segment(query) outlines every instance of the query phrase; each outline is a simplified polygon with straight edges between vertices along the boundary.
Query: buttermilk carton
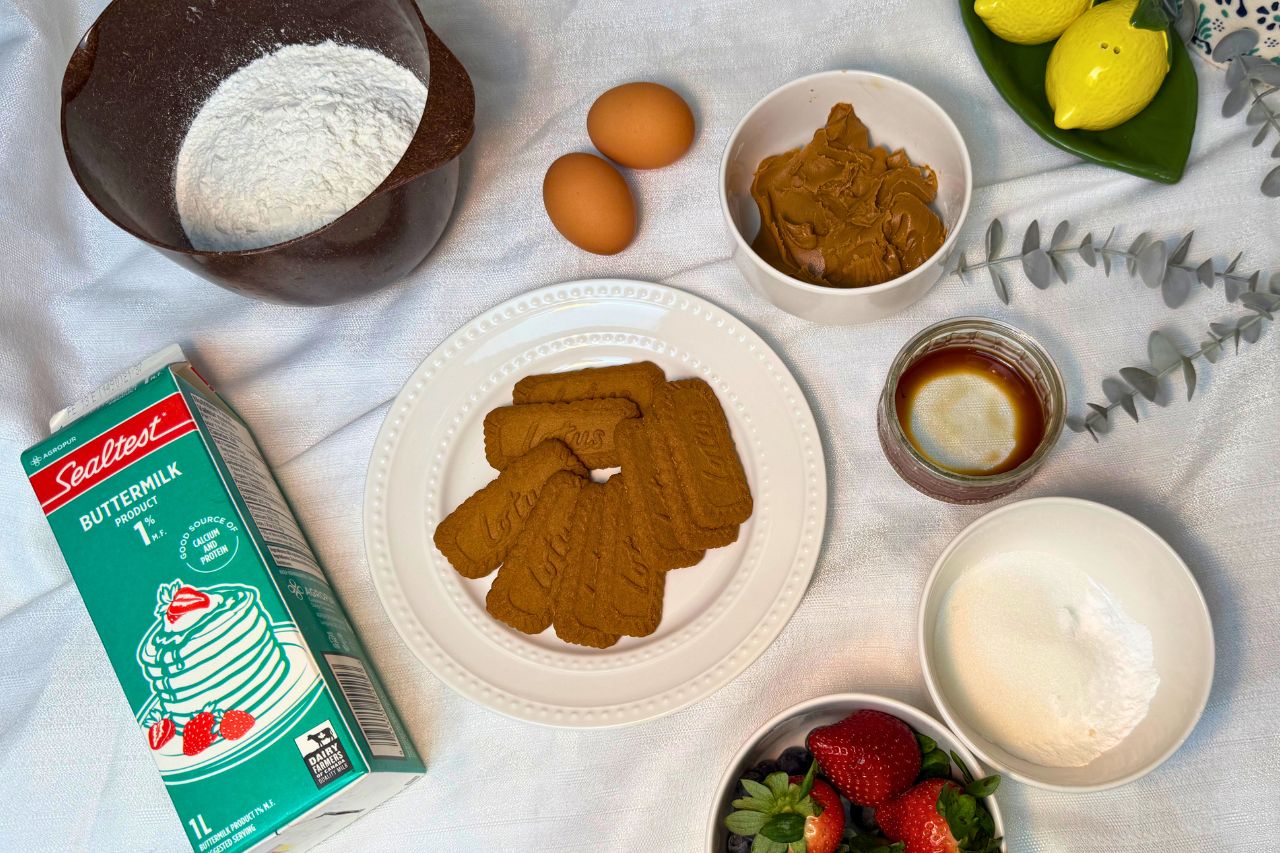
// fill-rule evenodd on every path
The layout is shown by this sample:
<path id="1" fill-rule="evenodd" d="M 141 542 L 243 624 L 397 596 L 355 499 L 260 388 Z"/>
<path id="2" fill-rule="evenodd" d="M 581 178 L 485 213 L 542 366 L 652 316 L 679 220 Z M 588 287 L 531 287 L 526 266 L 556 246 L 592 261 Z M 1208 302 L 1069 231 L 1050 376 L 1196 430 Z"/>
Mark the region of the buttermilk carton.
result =
<path id="1" fill-rule="evenodd" d="M 24 452 L 23 466 L 135 715 L 139 748 L 150 751 L 196 853 L 305 850 L 419 777 L 425 768 L 269 469 L 242 421 L 193 369 L 175 346 L 113 380 L 82 403 L 53 417 L 51 437 Z"/>

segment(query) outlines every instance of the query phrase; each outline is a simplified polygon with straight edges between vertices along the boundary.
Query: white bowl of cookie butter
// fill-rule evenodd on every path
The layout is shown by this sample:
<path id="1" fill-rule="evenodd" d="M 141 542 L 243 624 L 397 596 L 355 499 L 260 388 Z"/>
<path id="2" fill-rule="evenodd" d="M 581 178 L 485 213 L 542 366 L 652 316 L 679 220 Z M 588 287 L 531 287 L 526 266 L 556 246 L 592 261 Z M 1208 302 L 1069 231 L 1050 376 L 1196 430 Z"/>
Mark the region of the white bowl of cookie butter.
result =
<path id="1" fill-rule="evenodd" d="M 1125 784 L 1153 771 L 1181 746 L 1199 720 L 1212 686 L 1215 643 L 1206 602 L 1188 567 L 1161 537 L 1137 520 L 1109 506 L 1076 498 L 1046 497 L 1009 504 L 980 518 L 959 534 L 941 554 L 924 589 L 918 623 L 919 653 L 928 690 L 946 723 L 985 764 L 1014 779 L 1045 789 L 1073 792 L 1097 791 Z"/>
<path id="2" fill-rule="evenodd" d="M 767 94 L 744 116 L 730 136 L 722 158 L 719 179 L 719 195 L 735 263 L 752 288 L 776 306 L 803 319 L 826 324 L 852 324 L 870 322 L 900 312 L 926 295 L 942 276 L 968 212 L 972 191 L 972 168 L 967 146 L 954 122 L 937 102 L 914 86 L 890 76 L 867 71 L 839 70 L 818 73 L 794 80 Z M 870 145 L 905 151 L 913 165 L 928 165 L 937 177 L 937 195 L 931 206 L 947 231 L 942 246 L 916 268 L 882 283 L 858 287 L 835 287 L 806 282 L 778 270 L 752 249 L 762 220 L 751 190 L 755 172 L 763 159 L 806 145 L 827 122 L 833 105 L 847 102 L 869 130 Z"/>

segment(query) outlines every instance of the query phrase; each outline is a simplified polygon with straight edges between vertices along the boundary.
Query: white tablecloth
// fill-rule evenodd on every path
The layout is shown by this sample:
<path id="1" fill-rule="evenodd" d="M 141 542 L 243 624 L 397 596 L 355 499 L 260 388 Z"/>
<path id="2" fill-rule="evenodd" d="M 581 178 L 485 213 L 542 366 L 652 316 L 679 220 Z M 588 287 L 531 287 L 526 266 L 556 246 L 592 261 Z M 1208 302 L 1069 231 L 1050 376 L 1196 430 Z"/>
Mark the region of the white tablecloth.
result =
<path id="1" fill-rule="evenodd" d="M 969 47 L 954 2 L 715 1 L 692 2 L 425 0 L 426 17 L 467 66 L 478 92 L 477 131 L 464 159 L 457 214 L 436 251 L 404 284 L 350 305 L 312 310 L 263 304 L 222 291 L 165 260 L 109 224 L 79 193 L 64 162 L 58 135 L 58 88 L 66 59 L 104 0 L 2 0 L 0 21 L 0 563 L 0 850 L 183 851 L 187 843 L 64 564 L 17 463 L 21 451 L 46 434 L 46 416 L 135 359 L 176 339 L 253 427 L 430 765 L 426 778 L 322 846 L 323 850 L 698 851 L 715 782 L 742 740 L 776 711 L 804 698 L 850 689 L 885 693 L 929 708 L 915 648 L 915 604 L 930 565 L 947 540 L 986 508 L 944 506 L 905 487 L 885 463 L 874 434 L 874 403 L 892 354 L 920 327 L 969 312 L 1007 319 L 1037 335 L 1060 363 L 1077 413 L 1110 371 L 1145 359 L 1147 331 L 1164 327 L 1184 346 L 1199 340 L 1208 321 L 1239 315 L 1216 288 L 1176 313 L 1123 273 L 1108 280 L 1075 262 L 1073 282 L 1038 293 L 1016 273 L 1012 308 L 998 304 L 988 283 L 948 280 L 908 312 L 864 328 L 823 328 L 787 316 L 751 294 L 729 261 L 714 183 L 721 149 L 736 120 L 771 87 L 816 70 L 846 67 L 879 70 L 916 84 L 949 109 L 970 144 L 975 168 L 975 198 L 963 242 L 974 245 L 993 214 L 1018 234 L 1032 217 L 1130 237 L 1147 228 L 1166 238 L 1196 228 L 1192 257 L 1245 255 L 1244 268 L 1275 266 L 1279 204 L 1256 189 L 1269 162 L 1240 119 L 1221 119 L 1222 76 L 1200 62 L 1201 117 L 1186 178 L 1168 187 L 1085 164 L 1039 140 L 999 99 Z M 790 365 L 811 399 L 829 458 L 830 507 L 825 547 L 806 598 L 776 643 L 733 684 L 683 712 L 622 730 L 560 731 L 509 720 L 450 693 L 405 648 L 383 614 L 365 565 L 360 517 L 366 461 L 388 403 L 415 365 L 463 321 L 518 292 L 557 281 L 598 275 L 656 279 L 710 298 L 755 326 Z M 1073 797 L 1010 783 L 1000 791 L 1012 851 L 1277 849 L 1278 566 L 1280 558 L 1280 333 L 1262 341 L 1202 372 L 1198 397 L 1123 423 L 1099 444 L 1070 433 L 1019 498 L 1058 493 L 1100 500 L 1135 515 L 1168 539 L 1196 573 L 1216 623 L 1217 673 L 1207 711 L 1188 743 L 1153 775 L 1115 791 Z M 664 80 L 690 96 L 700 125 L 695 148 L 673 168 L 631 176 L 643 214 L 635 246 L 613 259 L 582 254 L 554 233 L 540 206 L 543 170 L 560 153 L 588 148 L 584 114 L 598 92 L 632 78 Z"/>

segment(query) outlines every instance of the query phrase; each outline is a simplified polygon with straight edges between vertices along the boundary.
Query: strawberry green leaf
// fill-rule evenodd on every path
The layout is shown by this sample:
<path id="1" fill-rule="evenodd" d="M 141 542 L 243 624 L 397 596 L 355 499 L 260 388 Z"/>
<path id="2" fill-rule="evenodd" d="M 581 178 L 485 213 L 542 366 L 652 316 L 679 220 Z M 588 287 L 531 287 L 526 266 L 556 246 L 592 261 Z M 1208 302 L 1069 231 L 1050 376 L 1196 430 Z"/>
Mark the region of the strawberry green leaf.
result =
<path id="1" fill-rule="evenodd" d="M 922 764 L 917 779 L 938 778 L 949 778 L 952 772 L 950 760 L 946 752 L 939 748 L 934 740 L 925 736 L 917 734 L 917 739 L 920 744 L 922 752 Z"/>
<path id="2" fill-rule="evenodd" d="M 799 787 L 797 798 L 804 798 L 808 796 L 812 789 L 817 767 L 817 762 L 813 760 Z"/>
<path id="3" fill-rule="evenodd" d="M 983 798 L 992 795 L 998 788 L 1001 781 L 999 775 L 992 775 L 968 784 L 965 789 L 965 792 L 976 798 Z"/>
<path id="4" fill-rule="evenodd" d="M 756 835 L 751 849 L 751 853 L 787 853 L 788 846 L 783 843 L 776 842 L 761 835 Z"/>
<path id="5" fill-rule="evenodd" d="M 769 788 L 762 784 L 753 780 L 744 778 L 740 782 L 750 797 L 765 800 L 771 800 L 773 796 L 772 792 Z"/>
<path id="6" fill-rule="evenodd" d="M 770 818 L 766 813 L 755 811 L 736 811 L 726 817 L 724 824 L 729 831 L 738 835 L 747 836 L 756 835 Z"/>
<path id="7" fill-rule="evenodd" d="M 806 818 L 802 815 L 791 813 L 776 814 L 761 826 L 757 833 L 771 840 L 783 843 L 789 843 L 797 841 L 803 838 L 804 826 Z"/>
<path id="8" fill-rule="evenodd" d="M 810 797 L 806 797 L 794 806 L 793 809 L 796 813 L 809 817 L 816 817 L 822 814 L 823 808 L 821 804 L 815 801 Z"/>
<path id="9" fill-rule="evenodd" d="M 974 777 L 961 757 L 952 749 L 950 756 L 952 760 L 960 770 L 963 778 L 967 784 L 972 782 Z"/>
<path id="10" fill-rule="evenodd" d="M 766 777 L 765 783 L 775 796 L 780 798 L 786 795 L 790 787 L 789 777 L 786 773 L 780 772 L 775 772 Z"/>
<path id="11" fill-rule="evenodd" d="M 735 799 L 732 803 L 734 809 L 764 812 L 770 812 L 773 806 L 773 802 L 771 798 L 767 799 L 753 797 Z"/>

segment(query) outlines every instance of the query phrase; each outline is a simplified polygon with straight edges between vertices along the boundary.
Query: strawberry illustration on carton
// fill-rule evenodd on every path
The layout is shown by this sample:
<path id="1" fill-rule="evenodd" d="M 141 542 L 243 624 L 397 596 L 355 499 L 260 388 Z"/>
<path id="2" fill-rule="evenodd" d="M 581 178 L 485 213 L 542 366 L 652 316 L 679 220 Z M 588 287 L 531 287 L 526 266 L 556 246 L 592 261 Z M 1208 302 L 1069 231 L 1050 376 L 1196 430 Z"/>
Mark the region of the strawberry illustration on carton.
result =
<path id="1" fill-rule="evenodd" d="M 173 347 L 134 367 L 52 420 L 52 436 L 23 453 L 24 468 L 136 717 L 139 747 L 152 755 L 195 852 L 212 853 L 306 849 L 420 776 L 425 769 L 297 521 L 243 422 Z"/>

